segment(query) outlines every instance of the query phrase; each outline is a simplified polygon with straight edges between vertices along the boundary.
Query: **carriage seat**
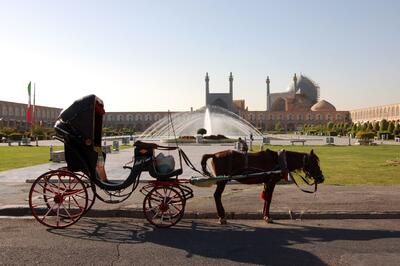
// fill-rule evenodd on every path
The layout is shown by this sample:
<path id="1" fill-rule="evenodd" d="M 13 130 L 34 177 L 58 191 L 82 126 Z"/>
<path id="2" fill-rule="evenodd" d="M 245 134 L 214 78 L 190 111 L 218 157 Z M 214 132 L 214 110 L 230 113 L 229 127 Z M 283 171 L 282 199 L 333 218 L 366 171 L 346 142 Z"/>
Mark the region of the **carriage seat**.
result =
<path id="1" fill-rule="evenodd" d="M 154 163 L 154 172 L 150 171 L 150 174 L 154 177 L 160 180 L 165 180 L 182 174 L 182 169 L 175 169 L 175 161 L 173 156 L 169 155 L 165 156 L 163 153 L 159 153 L 155 158 Z"/>

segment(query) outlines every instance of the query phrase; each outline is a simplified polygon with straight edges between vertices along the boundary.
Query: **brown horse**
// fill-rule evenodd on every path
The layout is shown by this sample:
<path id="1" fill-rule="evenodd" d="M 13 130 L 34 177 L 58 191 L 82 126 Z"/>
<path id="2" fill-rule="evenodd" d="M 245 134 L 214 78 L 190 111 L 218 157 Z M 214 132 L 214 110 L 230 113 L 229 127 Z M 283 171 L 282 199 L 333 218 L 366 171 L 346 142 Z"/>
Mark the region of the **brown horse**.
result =
<path id="1" fill-rule="evenodd" d="M 270 206 L 274 189 L 277 182 L 285 177 L 289 173 L 302 170 L 307 176 L 314 179 L 315 184 L 321 183 L 325 180 L 319 165 L 319 159 L 312 149 L 309 154 L 307 153 L 294 152 L 290 151 L 276 152 L 268 150 L 255 153 L 246 153 L 230 150 L 223 151 L 213 154 L 207 154 L 203 155 L 201 163 L 203 171 L 206 175 L 212 176 L 207 169 L 207 160 L 212 158 L 211 164 L 213 172 L 217 176 L 223 175 L 227 176 L 238 175 L 249 173 L 270 171 L 275 170 L 281 170 L 282 174 L 273 174 L 261 177 L 250 177 L 237 180 L 241 183 L 248 184 L 257 184 L 264 183 L 264 187 L 263 196 L 264 200 L 263 219 L 268 222 L 272 222 L 269 213 Z M 221 197 L 226 185 L 227 181 L 219 181 L 214 195 L 215 202 L 219 219 L 221 224 L 226 223 L 225 215 L 225 211 L 222 204 Z"/>

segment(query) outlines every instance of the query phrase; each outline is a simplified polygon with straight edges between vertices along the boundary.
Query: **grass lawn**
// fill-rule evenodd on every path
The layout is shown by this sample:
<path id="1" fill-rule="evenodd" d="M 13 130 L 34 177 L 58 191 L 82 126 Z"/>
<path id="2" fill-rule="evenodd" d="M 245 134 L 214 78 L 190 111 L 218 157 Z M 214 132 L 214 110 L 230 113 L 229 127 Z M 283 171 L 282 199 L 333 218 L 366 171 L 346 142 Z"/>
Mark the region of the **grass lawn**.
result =
<path id="1" fill-rule="evenodd" d="M 378 185 L 389 185 L 400 184 L 400 146 L 396 145 L 364 146 L 275 146 L 265 145 L 264 149 L 268 148 L 275 151 L 282 149 L 293 151 L 306 152 L 310 152 L 312 148 L 320 159 L 321 168 L 325 177 L 325 184 L 348 185 L 371 184 Z"/>
<path id="2" fill-rule="evenodd" d="M 18 168 L 31 166 L 46 163 L 48 163 L 50 158 L 49 147 L 23 146 L 0 146 L 0 171 Z M 120 145 L 120 150 L 132 148 L 132 145 Z M 55 146 L 53 150 L 62 150 L 65 148 L 62 146 Z"/>
<path id="3" fill-rule="evenodd" d="M 34 165 L 41 164 L 49 162 L 50 156 L 50 147 L 22 146 L 0 146 L 0 171 L 3 171 L 16 168 L 26 167 Z M 53 150 L 62 150 L 64 146 L 55 146 Z"/>
<path id="4" fill-rule="evenodd" d="M 265 146 L 263 149 L 268 148 L 276 151 L 282 149 L 304 152 L 309 152 L 312 148 L 320 158 L 321 168 L 326 178 L 325 184 L 350 185 L 368 184 L 383 185 L 400 185 L 400 146 L 392 145 L 382 145 L 378 146 Z M 40 164 L 49 162 L 49 147 L 16 147 L 0 146 L 0 171 Z M 131 148 L 131 145 L 121 145 L 120 150 Z M 60 146 L 53 149 L 60 150 L 64 148 Z"/>

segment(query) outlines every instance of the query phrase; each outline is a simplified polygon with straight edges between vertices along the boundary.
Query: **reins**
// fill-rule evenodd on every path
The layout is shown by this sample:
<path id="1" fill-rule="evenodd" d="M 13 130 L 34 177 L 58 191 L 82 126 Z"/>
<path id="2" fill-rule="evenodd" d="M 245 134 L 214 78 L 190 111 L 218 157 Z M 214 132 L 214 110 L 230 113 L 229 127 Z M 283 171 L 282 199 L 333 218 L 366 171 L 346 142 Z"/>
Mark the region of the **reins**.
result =
<path id="1" fill-rule="evenodd" d="M 202 175 L 203 176 L 210 177 L 212 176 L 207 175 L 203 172 L 197 169 L 187 156 L 182 149 L 179 149 L 179 151 L 182 156 L 183 160 L 188 167 L 194 171 Z"/>

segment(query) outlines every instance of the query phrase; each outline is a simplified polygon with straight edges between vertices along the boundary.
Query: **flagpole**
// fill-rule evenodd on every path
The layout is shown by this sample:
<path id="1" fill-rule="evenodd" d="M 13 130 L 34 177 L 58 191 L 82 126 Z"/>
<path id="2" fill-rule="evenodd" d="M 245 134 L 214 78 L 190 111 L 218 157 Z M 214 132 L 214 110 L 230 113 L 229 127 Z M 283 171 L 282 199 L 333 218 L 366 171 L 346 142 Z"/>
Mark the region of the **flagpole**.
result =
<path id="1" fill-rule="evenodd" d="M 35 99 L 36 87 L 34 82 L 34 90 L 33 105 L 33 126 L 35 126 L 36 120 L 36 116 L 35 103 Z"/>
<path id="2" fill-rule="evenodd" d="M 27 122 L 26 126 L 26 130 L 28 130 L 30 126 L 29 124 L 31 123 L 31 107 L 32 109 L 31 104 L 31 80 L 28 85 L 28 104 L 26 116 L 26 121 L 27 119 L 26 124 Z"/>

